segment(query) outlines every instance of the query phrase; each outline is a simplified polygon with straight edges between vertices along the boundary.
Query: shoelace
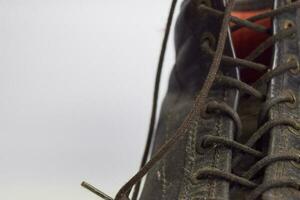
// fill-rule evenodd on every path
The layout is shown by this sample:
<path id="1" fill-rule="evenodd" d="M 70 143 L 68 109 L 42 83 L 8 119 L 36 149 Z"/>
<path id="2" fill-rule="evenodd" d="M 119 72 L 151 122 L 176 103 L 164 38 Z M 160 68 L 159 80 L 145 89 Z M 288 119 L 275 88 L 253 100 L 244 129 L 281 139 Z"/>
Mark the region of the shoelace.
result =
<path id="1" fill-rule="evenodd" d="M 212 102 L 207 104 L 206 101 L 209 92 L 214 83 L 218 83 L 239 89 L 241 91 L 260 99 L 266 98 L 256 87 L 271 80 L 275 76 L 282 74 L 290 70 L 300 72 L 299 63 L 292 59 L 283 65 L 267 72 L 255 83 L 251 86 L 239 80 L 219 74 L 219 70 L 221 62 L 227 62 L 233 64 L 234 67 L 238 66 L 261 70 L 269 69 L 268 67 L 253 61 L 267 49 L 279 41 L 291 36 L 296 33 L 295 27 L 284 30 L 272 36 L 260 45 L 245 59 L 232 58 L 223 54 L 228 33 L 229 26 L 231 22 L 235 24 L 230 30 L 236 30 L 240 28 L 245 27 L 261 32 L 270 32 L 263 26 L 253 23 L 261 19 L 272 18 L 282 13 L 296 9 L 300 7 L 300 2 L 292 3 L 286 6 L 257 15 L 246 20 L 241 19 L 231 16 L 234 6 L 236 0 L 229 0 L 224 12 L 208 7 L 201 5 L 201 9 L 206 9 L 217 15 L 223 15 L 222 25 L 216 49 L 215 51 L 205 44 L 203 46 L 213 57 L 212 63 L 205 81 L 200 91 L 190 112 L 172 137 L 153 155 L 151 159 L 147 162 L 149 155 L 156 120 L 157 104 L 162 67 L 168 39 L 176 5 L 178 0 L 173 0 L 168 18 L 166 31 L 163 42 L 156 77 L 151 118 L 146 147 L 144 153 L 140 170 L 120 189 L 115 198 L 115 200 L 129 200 L 129 194 L 135 185 L 135 188 L 133 193 L 132 200 L 136 200 L 139 194 L 140 182 L 144 175 L 166 154 L 170 151 L 170 148 L 193 128 L 193 122 L 201 120 L 202 117 L 212 112 L 220 112 L 230 117 L 235 123 L 237 135 L 241 130 L 241 121 L 238 114 L 229 106 L 222 102 Z M 283 125 L 289 126 L 297 130 L 300 129 L 299 124 L 292 119 L 278 119 L 265 122 L 266 116 L 270 108 L 280 103 L 293 103 L 294 98 L 290 93 L 286 93 L 265 102 L 259 117 L 260 127 L 245 144 L 230 140 L 226 138 L 208 135 L 202 138 L 202 147 L 207 148 L 213 144 L 219 144 L 229 148 L 236 149 L 243 153 L 246 153 L 261 159 L 246 172 L 240 176 L 217 169 L 205 168 L 199 169 L 194 175 L 194 181 L 204 178 L 212 178 L 223 179 L 253 189 L 252 193 L 248 197 L 249 200 L 253 200 L 259 197 L 266 191 L 273 188 L 284 187 L 290 187 L 299 190 L 300 184 L 291 180 L 282 180 L 275 182 L 258 185 L 250 180 L 251 178 L 262 169 L 272 163 L 280 161 L 291 161 L 300 162 L 299 156 L 290 154 L 271 156 L 265 156 L 260 152 L 252 148 L 255 143 L 273 127 Z M 113 199 L 96 188 L 84 182 L 81 185 L 104 199 L 109 200 Z M 238 154 L 233 160 L 233 168 L 243 156 L 243 154 Z"/>

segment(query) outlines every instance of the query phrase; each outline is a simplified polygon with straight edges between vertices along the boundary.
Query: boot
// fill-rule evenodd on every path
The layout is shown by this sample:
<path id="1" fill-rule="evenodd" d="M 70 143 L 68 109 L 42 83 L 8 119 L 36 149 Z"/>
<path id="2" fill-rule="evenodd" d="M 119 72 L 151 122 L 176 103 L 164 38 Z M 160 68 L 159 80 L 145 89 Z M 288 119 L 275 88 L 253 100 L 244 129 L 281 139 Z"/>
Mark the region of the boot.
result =
<path id="1" fill-rule="evenodd" d="M 289 70 L 297 74 L 300 67 L 297 56 L 297 35 L 294 30 L 296 22 L 296 5 L 274 1 L 238 0 L 235 5 L 232 14 L 240 18 L 254 18 L 265 13 L 276 13 L 276 9 L 281 10 L 285 6 L 286 11 L 281 15 L 269 14 L 259 20 L 254 20 L 261 27 L 251 27 L 241 28 L 246 24 L 238 23 L 232 26 L 232 31 L 226 43 L 218 75 L 207 97 L 205 114 L 201 115 L 201 120 L 192 121 L 192 127 L 184 138 L 177 143 L 175 147 L 150 170 L 140 200 L 157 199 L 225 199 L 256 199 L 262 196 L 267 199 L 300 199 L 299 188 L 299 180 L 292 179 L 299 174 L 295 169 L 299 168 L 299 152 L 289 153 L 290 144 L 286 144 L 288 148 L 282 154 L 274 155 L 274 150 L 282 141 L 282 133 L 272 133 L 280 138 L 276 140 L 269 136 L 264 136 L 270 130 L 274 131 L 276 127 L 287 126 L 296 133 L 299 127 L 295 120 L 298 116 L 290 116 L 291 110 L 282 111 L 288 116 L 280 119 L 278 115 L 273 119 L 271 114 L 273 107 L 284 102 L 288 104 L 287 108 L 295 108 L 296 100 L 295 93 L 300 84 L 296 80 L 283 82 L 280 76 Z M 169 84 L 169 89 L 162 108 L 153 147 L 153 154 L 171 137 L 192 108 L 198 91 L 204 82 L 211 66 L 220 30 L 225 5 L 220 1 L 191 1 L 183 2 L 176 26 L 175 45 L 177 54 L 176 63 L 172 72 Z M 288 175 L 280 175 L 287 179 L 274 181 L 274 168 L 278 171 L 279 167 L 268 167 L 270 177 L 258 169 L 262 162 L 264 167 L 276 165 L 280 161 L 288 161 L 294 165 L 294 171 L 283 167 Z M 284 88 L 288 87 L 287 91 L 274 94 L 271 86 L 276 78 L 280 79 L 279 83 L 285 83 L 289 86 L 278 85 Z M 283 25 L 278 24 L 279 19 L 284 15 L 289 15 L 294 13 L 294 22 L 288 21 Z M 294 50 L 293 55 L 284 58 L 279 58 L 282 52 L 279 48 L 289 51 Z M 267 191 L 279 187 L 288 187 L 285 192 L 278 191 L 275 195 Z M 293 139 L 295 148 L 300 147 L 300 142 Z M 287 40 L 292 46 L 279 46 Z M 284 26 L 284 32 L 279 34 L 279 29 Z M 282 68 L 280 64 L 285 62 L 289 63 Z M 279 86 L 272 86 L 279 91 Z M 276 66 L 282 70 L 275 70 Z M 275 145 L 274 140 L 280 143 Z M 284 16 L 290 20 L 290 16 Z"/>
<path id="2" fill-rule="evenodd" d="M 252 200 L 261 196 L 263 200 L 299 200 L 300 198 L 300 145 L 300 134 L 299 130 L 300 126 L 299 122 L 300 112 L 299 96 L 300 92 L 300 66 L 299 61 L 300 51 L 300 14 L 299 10 L 291 10 L 275 17 L 274 20 L 274 35 L 278 35 L 289 30 L 293 30 L 293 34 L 286 38 L 280 39 L 275 47 L 272 64 L 272 71 L 278 71 L 278 74 L 274 74 L 272 79 L 266 78 L 263 82 L 267 81 L 268 85 L 266 101 L 262 109 L 259 121 L 262 127 L 269 125 L 269 133 L 266 133 L 265 139 L 267 143 L 266 148 L 266 156 L 260 166 L 264 174 L 263 182 L 252 193 Z M 288 5 L 294 1 L 275 0 L 274 4 L 275 10 Z"/>
<path id="3" fill-rule="evenodd" d="M 260 199 L 269 200 L 274 199 L 293 200 L 300 199 L 299 187 L 300 171 L 299 157 L 300 137 L 298 93 L 300 65 L 298 61 L 299 51 L 298 10 L 300 3 L 292 0 L 217 0 L 184 0 L 176 23 L 175 38 L 176 61 L 170 76 L 169 87 L 161 109 L 160 116 L 154 136 L 151 135 L 152 125 L 144 159 L 148 156 L 149 147 L 153 147 L 150 160 L 142 163 L 142 169 L 120 189 L 114 200 L 136 200 L 139 194 L 138 190 L 141 178 L 148 174 L 139 200 L 251 200 Z M 83 185 L 105 199 L 112 199 L 96 189 L 85 184 Z M 129 192 L 135 187 L 132 199 Z M 171 4 L 174 11 L 176 0 Z"/>
<path id="4" fill-rule="evenodd" d="M 204 114 L 203 119 L 191 121 L 192 126 L 185 137 L 177 142 L 176 146 L 150 170 L 140 199 L 145 200 L 201 199 L 229 199 L 229 182 L 219 179 L 197 179 L 196 174 L 199 169 L 208 170 L 216 170 L 229 173 L 231 168 L 231 150 L 223 147 L 219 148 L 202 148 L 203 137 L 207 137 L 212 136 L 232 140 L 235 134 L 239 134 L 241 127 L 235 125 L 232 119 L 236 114 L 236 110 L 238 102 L 238 91 L 234 88 L 223 87 L 222 84 L 215 84 L 209 93 L 209 97 L 206 101 L 208 113 Z M 224 5 L 222 1 L 207 0 L 197 1 L 190 0 L 183 2 L 179 16 L 176 23 L 175 36 L 176 62 L 170 76 L 169 87 L 161 109 L 160 118 L 158 124 L 153 146 L 153 155 L 169 139 L 173 136 L 192 108 L 196 97 L 207 76 L 209 69 L 211 65 L 222 22 L 223 15 L 221 14 L 224 10 Z M 238 68 L 230 65 L 229 63 L 223 63 L 220 72 L 222 74 L 233 79 L 238 79 Z M 233 55 L 231 40 L 227 40 L 225 49 L 226 55 L 231 56 Z M 233 116 L 222 114 L 228 110 Z"/>

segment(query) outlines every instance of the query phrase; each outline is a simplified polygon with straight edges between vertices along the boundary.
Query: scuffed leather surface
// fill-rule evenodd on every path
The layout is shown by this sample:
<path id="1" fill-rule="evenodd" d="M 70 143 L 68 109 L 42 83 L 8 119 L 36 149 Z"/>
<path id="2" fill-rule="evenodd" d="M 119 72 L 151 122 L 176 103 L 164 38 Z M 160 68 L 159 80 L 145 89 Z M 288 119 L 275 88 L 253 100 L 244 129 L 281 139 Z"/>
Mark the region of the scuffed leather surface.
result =
<path id="1" fill-rule="evenodd" d="M 277 96 L 282 92 L 286 90 L 292 90 L 298 100 L 295 108 L 291 108 L 285 104 L 278 105 L 272 108 L 270 112 L 270 119 L 277 119 L 281 117 L 286 118 L 292 118 L 299 121 L 300 111 L 299 99 L 300 97 L 300 76 L 288 72 L 283 75 L 281 75 L 273 79 L 269 86 L 269 90 L 268 97 L 271 98 Z M 272 128 L 269 146 L 269 154 L 273 155 L 290 152 L 295 153 L 299 155 L 300 151 L 300 131 L 292 130 L 286 126 Z M 285 19 L 293 20 L 298 28 L 298 32 L 295 38 L 291 39 L 285 39 L 279 42 L 276 47 L 274 68 L 279 64 L 283 63 L 286 55 L 291 54 L 295 55 L 299 58 L 300 20 L 300 11 L 298 10 L 280 15 L 275 21 L 275 30 L 280 30 L 280 25 Z M 266 183 L 273 182 L 284 179 L 294 180 L 300 183 L 300 168 L 298 168 L 290 162 L 275 162 L 266 169 L 264 181 Z M 264 193 L 263 200 L 300 200 L 300 192 L 294 189 L 288 188 L 275 188 L 277 189 L 272 189 Z M 277 6 L 283 6 L 285 1 L 281 0 L 277 0 Z"/>
<path id="2" fill-rule="evenodd" d="M 147 177 L 143 191 L 141 195 L 141 200 L 173 200 L 177 199 L 186 200 L 229 200 L 229 185 L 226 181 L 213 179 L 202 179 L 196 182 L 192 181 L 194 173 L 199 169 L 205 167 L 213 167 L 225 171 L 230 172 L 231 164 L 231 151 L 223 147 L 217 146 L 208 149 L 204 149 L 198 154 L 196 149 L 201 137 L 207 134 L 216 135 L 228 138 L 233 139 L 234 135 L 234 127 L 230 118 L 221 115 L 216 117 L 194 122 L 192 130 L 188 130 L 187 136 L 180 140 L 172 149 L 150 172 Z M 203 36 L 208 33 L 212 33 L 217 38 L 219 34 L 222 18 L 206 12 L 207 11 L 197 9 L 193 1 L 185 1 L 182 5 L 180 14 L 177 21 L 175 33 L 176 61 L 175 65 L 171 73 L 168 90 L 162 106 L 158 125 L 155 138 L 153 152 L 155 152 L 171 136 L 180 125 L 185 117 L 192 108 L 193 102 L 205 79 L 212 61 L 212 57 L 204 51 L 201 47 Z M 237 90 L 225 88 L 221 86 L 214 86 L 209 95 L 211 99 L 222 101 L 235 108 L 237 104 Z M 221 71 L 225 74 L 237 78 L 238 74 L 237 70 L 233 67 L 223 66 Z M 224 9 L 220 1 L 216 1 L 213 6 L 221 10 Z M 231 49 L 228 41 L 226 47 L 226 54 L 231 55 Z"/>

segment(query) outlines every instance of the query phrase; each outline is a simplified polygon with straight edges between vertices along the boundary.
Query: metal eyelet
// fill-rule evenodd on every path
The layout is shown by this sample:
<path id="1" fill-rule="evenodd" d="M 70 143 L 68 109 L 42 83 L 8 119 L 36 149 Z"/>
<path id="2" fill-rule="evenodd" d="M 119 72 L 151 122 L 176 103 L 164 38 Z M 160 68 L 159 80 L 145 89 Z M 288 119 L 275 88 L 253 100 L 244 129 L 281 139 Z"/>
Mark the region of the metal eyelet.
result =
<path id="1" fill-rule="evenodd" d="M 293 27 L 295 27 L 295 23 L 291 20 L 287 19 L 283 21 L 282 24 L 282 29 L 286 29 L 285 30 L 289 29 Z"/>
<path id="2" fill-rule="evenodd" d="M 204 146 L 203 148 L 203 141 L 204 143 L 203 138 L 202 136 L 198 141 L 197 139 L 196 146 L 196 153 L 200 155 L 203 155 L 205 150 Z"/>
<path id="3" fill-rule="evenodd" d="M 215 113 L 209 112 L 208 109 L 208 103 L 205 103 L 203 107 L 204 108 L 201 114 L 201 117 L 204 119 L 209 119 L 215 116 Z M 209 98 L 208 97 L 207 102 L 211 102 L 216 100 L 212 98 Z"/>
<path id="4" fill-rule="evenodd" d="M 205 46 L 208 47 L 213 50 L 216 48 L 216 39 L 212 33 L 207 32 L 203 33 L 203 34 L 201 38 L 201 46 Z"/>
<path id="5" fill-rule="evenodd" d="M 212 144 L 208 146 L 205 146 L 204 143 L 205 142 L 204 139 L 205 137 L 204 136 L 200 138 L 197 142 L 196 149 L 196 153 L 199 155 L 203 155 L 208 151 L 215 149 L 218 147 L 218 144 Z"/>
<path id="6" fill-rule="evenodd" d="M 296 67 L 289 70 L 292 74 L 297 75 L 300 73 L 300 65 L 299 60 L 297 56 L 292 54 L 288 54 L 285 59 L 286 61 L 284 62 L 289 63 L 293 63 L 297 66 Z"/>
<path id="7" fill-rule="evenodd" d="M 286 0 L 287 5 L 288 4 L 291 4 L 297 1 L 298 0 Z"/>
<path id="8" fill-rule="evenodd" d="M 289 89 L 285 90 L 282 92 L 282 95 L 291 97 L 292 101 L 291 102 L 287 102 L 286 104 L 288 107 L 293 109 L 297 107 L 298 103 L 297 98 L 293 91 Z"/>
<path id="9" fill-rule="evenodd" d="M 209 0 L 198 0 L 197 4 L 200 6 L 202 6 L 211 7 L 212 5 L 211 1 Z"/>
<path id="10" fill-rule="evenodd" d="M 294 21 L 287 19 L 285 21 L 284 19 L 282 23 L 281 24 L 281 29 L 283 30 L 287 30 L 292 28 L 296 26 L 294 22 Z M 297 36 L 296 35 L 295 33 L 291 35 L 290 38 L 293 39 Z"/>
<path id="11" fill-rule="evenodd" d="M 289 125 L 288 129 L 291 133 L 297 137 L 300 137 L 300 130 L 298 130 L 290 126 Z M 299 119 L 295 119 L 296 122 L 299 126 L 300 124 L 300 120 Z"/>
<path id="12" fill-rule="evenodd" d="M 190 176 L 190 180 L 193 185 L 195 185 L 199 184 L 199 181 L 197 177 L 197 174 L 193 174 Z"/>

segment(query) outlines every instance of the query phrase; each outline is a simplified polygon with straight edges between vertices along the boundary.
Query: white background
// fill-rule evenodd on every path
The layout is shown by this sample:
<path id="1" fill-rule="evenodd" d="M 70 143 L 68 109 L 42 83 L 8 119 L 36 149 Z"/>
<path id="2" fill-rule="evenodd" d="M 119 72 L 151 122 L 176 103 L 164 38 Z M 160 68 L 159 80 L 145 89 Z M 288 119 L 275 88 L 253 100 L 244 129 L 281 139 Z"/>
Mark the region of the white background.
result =
<path id="1" fill-rule="evenodd" d="M 0 173 L 0 200 L 91 200 L 99 198 L 80 187 L 81 180 L 86 180 L 113 196 L 125 181 L 137 171 L 145 143 L 151 107 L 152 93 L 157 61 L 171 0 L 18 0 L 0 0 Z M 162 91 L 165 91 L 168 74 L 174 60 L 173 43 L 171 38 L 164 75 Z"/>

